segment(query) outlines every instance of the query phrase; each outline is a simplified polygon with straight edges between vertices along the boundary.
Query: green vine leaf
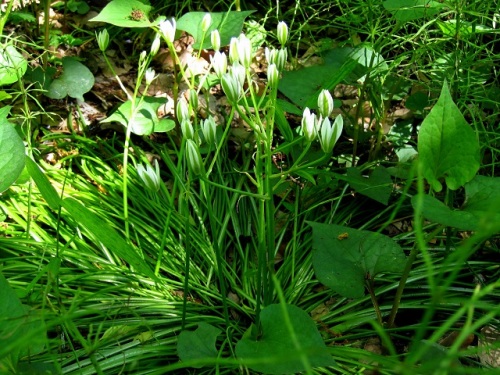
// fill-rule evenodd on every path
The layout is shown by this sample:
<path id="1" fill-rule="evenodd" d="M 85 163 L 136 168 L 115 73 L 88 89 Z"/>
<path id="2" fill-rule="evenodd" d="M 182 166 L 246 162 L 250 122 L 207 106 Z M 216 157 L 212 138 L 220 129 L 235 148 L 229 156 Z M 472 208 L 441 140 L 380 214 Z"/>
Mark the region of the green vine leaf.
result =
<path id="1" fill-rule="evenodd" d="M 363 177 L 359 169 L 354 167 L 347 169 L 347 180 L 353 189 L 357 192 L 381 203 L 387 206 L 392 190 L 392 181 L 389 173 L 386 168 L 379 166 L 373 170 L 368 178 Z"/>
<path id="2" fill-rule="evenodd" d="M 10 110 L 11 106 L 6 106 L 0 109 L 0 194 L 7 189 L 16 181 L 23 171 L 25 164 L 25 150 L 23 141 L 12 124 L 7 120 L 7 116 Z"/>
<path id="3" fill-rule="evenodd" d="M 262 333 L 258 338 L 244 336 L 236 345 L 236 355 L 244 361 L 248 361 L 248 367 L 255 371 L 267 374 L 294 374 L 305 370 L 304 359 L 308 361 L 312 367 L 333 366 L 335 362 L 329 353 L 321 336 L 314 322 L 306 312 L 293 305 L 272 304 L 263 309 L 260 314 Z M 285 322 L 284 313 L 287 314 L 294 332 L 295 341 Z M 298 344 L 298 348 L 294 343 Z"/>
<path id="4" fill-rule="evenodd" d="M 52 81 L 46 94 L 49 98 L 56 99 L 62 99 L 69 96 L 83 102 L 83 94 L 84 94 L 91 90 L 94 84 L 94 77 L 91 71 L 84 65 L 79 62 L 75 59 L 70 57 L 64 57 L 62 60 L 63 70 L 63 74 L 58 78 Z"/>
<path id="5" fill-rule="evenodd" d="M 203 36 L 203 32 L 201 28 L 201 23 L 207 12 L 191 12 L 187 13 L 177 20 L 177 29 L 185 31 L 193 36 L 195 40 L 194 49 L 204 49 L 211 48 L 211 42 L 210 37 L 211 31 L 217 29 L 219 32 L 221 40 L 221 46 L 229 45 L 231 38 L 236 37 L 241 33 L 244 21 L 253 11 L 243 11 L 239 12 L 233 11 L 234 12 L 210 13 L 212 21 L 211 25 L 205 34 L 205 38 L 201 46 L 201 41 Z"/>
<path id="6" fill-rule="evenodd" d="M 101 12 L 95 17 L 89 20 L 93 22 L 102 22 L 111 24 L 119 27 L 138 28 L 151 27 L 158 24 L 158 20 L 154 22 L 149 22 L 149 15 L 153 7 L 137 0 L 113 0 L 103 8 Z"/>
<path id="7" fill-rule="evenodd" d="M 19 53 L 15 47 L 11 45 L 5 46 L 0 46 L 0 85 L 8 85 L 18 81 L 25 73 L 27 69 L 28 63 L 26 59 Z"/>
<path id="8" fill-rule="evenodd" d="M 313 228 L 313 266 L 318 280 L 346 298 L 362 298 L 365 293 L 365 280 L 383 272 L 391 272 L 396 273 L 401 272 L 406 262 L 406 258 L 400 246 L 388 237 L 378 233 L 350 228 L 338 225 L 307 222 Z"/>
<path id="9" fill-rule="evenodd" d="M 471 127 L 466 121 L 451 97 L 446 81 L 445 81 L 438 101 L 423 122 L 418 137 L 418 151 L 423 170 L 423 175 L 427 180 L 434 190 L 438 192 L 442 190 L 442 185 L 439 180 L 444 178 L 449 189 L 455 190 L 462 186 L 473 178 L 480 167 L 479 146 L 476 135 Z"/>
<path id="10" fill-rule="evenodd" d="M 222 331 L 206 323 L 199 323 L 198 328 L 194 331 L 185 331 L 181 332 L 178 339 L 177 348 L 178 354 L 181 361 L 186 362 L 192 360 L 213 359 L 217 358 L 217 350 L 215 345 L 217 337 Z M 195 368 L 201 368 L 203 365 L 196 365 Z"/>
<path id="11" fill-rule="evenodd" d="M 135 99 L 137 108 L 134 109 L 132 105 L 132 101 L 129 100 L 120 105 L 118 109 L 106 119 L 100 122 L 117 122 L 124 126 L 124 127 L 131 126 L 132 133 L 139 135 L 148 135 L 154 132 L 165 132 L 174 128 L 175 124 L 173 120 L 166 119 L 158 120 L 157 111 L 160 106 L 165 103 L 165 99 L 145 96 L 145 97 Z"/>

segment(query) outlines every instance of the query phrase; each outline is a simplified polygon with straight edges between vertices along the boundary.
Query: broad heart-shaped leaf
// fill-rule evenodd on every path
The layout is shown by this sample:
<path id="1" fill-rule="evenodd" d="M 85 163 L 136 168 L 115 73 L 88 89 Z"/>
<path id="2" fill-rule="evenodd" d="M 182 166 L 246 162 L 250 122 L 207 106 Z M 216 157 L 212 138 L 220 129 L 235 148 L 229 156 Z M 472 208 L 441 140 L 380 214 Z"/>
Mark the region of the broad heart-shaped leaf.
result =
<path id="1" fill-rule="evenodd" d="M 422 0 L 388 0 L 383 2 L 383 5 L 385 9 L 392 13 L 396 20 L 402 22 L 406 22 L 426 17 L 431 17 L 440 12 L 444 5 L 438 1 Z"/>
<path id="2" fill-rule="evenodd" d="M 24 75 L 27 69 L 28 64 L 26 59 L 20 54 L 14 46 L 10 45 L 0 46 L 0 85 L 8 85 L 13 83 L 17 81 Z"/>
<path id="3" fill-rule="evenodd" d="M 387 70 L 387 65 L 380 55 L 365 47 L 351 48 L 337 48 L 327 51 L 322 55 L 323 61 L 323 65 L 317 65 L 294 71 L 288 71 L 283 73 L 283 77 L 279 83 L 279 90 L 294 103 L 302 108 L 306 107 L 313 108 L 317 108 L 317 99 L 322 89 L 332 90 L 336 85 L 345 80 L 350 81 L 356 81 L 367 74 Z"/>
<path id="4" fill-rule="evenodd" d="M 166 121 L 160 122 L 157 116 L 157 111 L 160 106 L 165 103 L 165 98 L 146 97 L 136 98 L 136 105 L 138 106 L 135 110 L 135 115 L 133 116 L 134 109 L 132 107 L 132 101 L 129 100 L 122 104 L 120 106 L 114 113 L 102 122 L 117 122 L 123 125 L 124 127 L 131 126 L 132 133 L 139 135 L 148 135 L 154 132 L 167 131 L 171 130 L 176 124 L 171 121 Z"/>
<path id="5" fill-rule="evenodd" d="M 178 337 L 177 350 L 179 357 L 183 362 L 194 360 L 213 359 L 217 358 L 217 350 L 215 346 L 217 336 L 223 331 L 206 323 L 199 323 L 198 328 L 194 331 L 182 331 Z M 194 365 L 191 367 L 199 368 L 204 367 L 201 365 Z"/>
<path id="6" fill-rule="evenodd" d="M 103 8 L 101 12 L 95 17 L 89 20 L 93 22 L 105 22 L 120 27 L 139 28 L 150 27 L 158 23 L 156 22 L 151 23 L 149 20 L 149 14 L 153 7 L 145 4 L 141 1 L 137 0 L 113 0 Z"/>
<path id="7" fill-rule="evenodd" d="M 335 364 L 324 343 L 313 320 L 306 312 L 293 305 L 285 305 L 273 304 L 264 308 L 260 315 L 262 334 L 259 338 L 247 337 L 242 338 L 236 345 L 236 354 L 243 362 L 248 361 L 248 367 L 255 371 L 267 374 L 295 374 L 305 370 L 302 358 L 307 355 L 307 360 L 312 367 L 320 367 L 331 366 Z M 288 315 L 296 340 L 295 342 L 285 322 L 284 313 Z"/>
<path id="8" fill-rule="evenodd" d="M 475 178 L 465 185 L 466 201 L 464 207 L 465 211 L 477 216 L 479 219 L 479 225 L 484 224 L 485 221 L 500 223 L 500 178 L 496 177 L 480 176 L 476 176 Z"/>
<path id="9" fill-rule="evenodd" d="M 469 212 L 461 210 L 453 210 L 437 199 L 427 194 L 417 195 L 412 197 L 412 206 L 415 208 L 418 204 L 422 204 L 422 211 L 425 218 L 431 221 L 461 230 L 476 230 L 479 222 L 479 217 Z"/>
<path id="10" fill-rule="evenodd" d="M 88 68 L 73 58 L 69 57 L 64 57 L 62 60 L 63 70 L 63 74 L 58 78 L 52 81 L 46 94 L 49 98 L 56 99 L 62 99 L 67 96 L 69 96 L 83 102 L 83 94 L 84 94 L 91 90 L 94 84 L 94 76 Z"/>
<path id="11" fill-rule="evenodd" d="M 0 336 L 2 344 L 0 348 L 0 369 L 4 368 L 2 362 L 4 360 L 11 363 L 15 366 L 20 356 L 34 355 L 41 352 L 45 339 L 45 327 L 35 315 L 30 313 L 30 308 L 22 304 L 16 292 L 11 287 L 6 279 L 0 271 L 0 312 Z M 29 340 L 20 341 L 20 339 L 29 335 Z M 8 349 L 10 345 L 16 343 L 17 345 L 12 346 Z"/>
<path id="12" fill-rule="evenodd" d="M 406 261 L 406 257 L 399 245 L 389 238 L 381 234 L 369 231 L 359 230 L 337 225 L 308 222 L 313 230 L 313 266 L 318 280 L 346 298 L 360 298 L 364 296 L 365 282 L 367 278 L 371 278 L 382 272 L 391 272 L 396 273 L 402 271 Z"/>
<path id="13" fill-rule="evenodd" d="M 381 203 L 387 206 L 392 190 L 392 181 L 389 172 L 383 166 L 377 166 L 371 173 L 371 175 L 367 178 L 362 176 L 359 169 L 353 167 L 347 169 L 347 180 L 353 189 L 357 192 Z"/>
<path id="14" fill-rule="evenodd" d="M 14 127 L 6 118 L 11 106 L 6 106 L 0 109 L 0 193 L 1 193 L 10 187 L 17 179 L 21 174 L 25 165 L 25 150 L 23 141 L 16 131 Z"/>
<path id="15" fill-rule="evenodd" d="M 449 189 L 455 190 L 462 186 L 474 177 L 480 166 L 479 145 L 475 133 L 466 121 L 451 97 L 446 81 L 445 81 L 438 101 L 424 120 L 418 135 L 418 145 L 419 157 L 423 170 L 423 175 L 435 191 L 441 191 L 442 185 L 439 179 L 444 178 Z"/>
<path id="16" fill-rule="evenodd" d="M 211 42 L 210 35 L 213 30 L 217 29 L 219 32 L 221 40 L 221 46 L 228 46 L 232 37 L 236 37 L 242 32 L 243 23 L 247 16 L 255 11 L 240 11 L 242 12 L 230 11 L 232 12 L 214 13 L 210 13 L 212 22 L 206 33 L 202 47 L 200 44 L 203 36 L 203 32 L 201 28 L 201 24 L 206 12 L 190 12 L 183 15 L 177 22 L 177 29 L 185 31 L 192 35 L 195 40 L 194 49 L 204 49 L 211 48 Z"/>

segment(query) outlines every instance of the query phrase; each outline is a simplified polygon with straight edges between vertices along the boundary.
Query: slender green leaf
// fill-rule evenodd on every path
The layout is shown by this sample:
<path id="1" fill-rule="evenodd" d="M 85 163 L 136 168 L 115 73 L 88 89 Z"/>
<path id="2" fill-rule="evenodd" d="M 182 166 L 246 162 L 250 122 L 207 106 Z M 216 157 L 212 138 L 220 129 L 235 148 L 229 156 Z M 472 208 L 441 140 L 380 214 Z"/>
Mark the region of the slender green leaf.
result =
<path id="1" fill-rule="evenodd" d="M 71 198 L 65 198 L 62 202 L 62 206 L 67 210 L 78 223 L 82 225 L 91 233 L 95 236 L 96 240 L 100 242 L 107 248 L 128 263 L 135 270 L 151 278 L 156 280 L 156 277 L 148 265 L 124 239 L 105 221 L 89 210 L 76 200 Z"/>
<path id="2" fill-rule="evenodd" d="M 35 182 L 40 192 L 47 203 L 52 210 L 57 211 L 61 204 L 61 200 L 59 195 L 46 176 L 41 170 L 40 168 L 31 158 L 27 157 L 26 160 L 26 166 L 30 175 Z"/>

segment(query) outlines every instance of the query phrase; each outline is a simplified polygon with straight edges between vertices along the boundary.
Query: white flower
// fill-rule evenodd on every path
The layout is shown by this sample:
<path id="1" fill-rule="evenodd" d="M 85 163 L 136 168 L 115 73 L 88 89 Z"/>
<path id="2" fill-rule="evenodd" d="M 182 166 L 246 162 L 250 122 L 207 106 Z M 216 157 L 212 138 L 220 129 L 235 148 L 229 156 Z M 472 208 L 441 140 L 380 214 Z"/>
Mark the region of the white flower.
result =
<path id="1" fill-rule="evenodd" d="M 148 85 L 150 85 L 155 78 L 156 78 L 154 69 L 148 68 L 145 73 L 145 78 L 147 86 Z"/>
<path id="2" fill-rule="evenodd" d="M 216 51 L 212 57 L 211 56 L 211 60 L 212 66 L 218 78 L 221 79 L 222 75 L 226 73 L 227 69 L 227 57 L 224 52 Z"/>
<path id="3" fill-rule="evenodd" d="M 155 170 L 150 164 L 146 164 L 146 166 L 139 164 L 136 169 L 138 174 L 140 178 L 148 189 L 152 191 L 157 192 L 160 188 L 162 182 L 160 174 L 159 165 L 156 159 L 154 162 L 155 166 Z"/>
<path id="4" fill-rule="evenodd" d="M 241 65 L 237 63 L 234 63 L 230 68 L 229 72 L 233 77 L 233 78 L 237 79 L 241 86 L 243 87 L 245 81 L 246 73 L 245 68 Z"/>
<path id="5" fill-rule="evenodd" d="M 231 104 L 237 104 L 239 100 L 242 93 L 242 86 L 239 80 L 231 74 L 227 73 L 222 76 L 221 81 L 221 85 L 226 96 Z"/>
<path id="6" fill-rule="evenodd" d="M 320 137 L 320 141 L 323 152 L 328 153 L 332 151 L 342 132 L 343 128 L 343 118 L 339 115 L 335 120 L 333 124 L 331 124 L 329 118 L 325 118 L 321 124 Z"/>
<path id="7" fill-rule="evenodd" d="M 175 40 L 176 24 L 176 22 L 174 18 L 170 19 L 172 20 L 166 20 L 162 21 L 159 25 L 160 31 L 165 38 L 171 43 Z"/>

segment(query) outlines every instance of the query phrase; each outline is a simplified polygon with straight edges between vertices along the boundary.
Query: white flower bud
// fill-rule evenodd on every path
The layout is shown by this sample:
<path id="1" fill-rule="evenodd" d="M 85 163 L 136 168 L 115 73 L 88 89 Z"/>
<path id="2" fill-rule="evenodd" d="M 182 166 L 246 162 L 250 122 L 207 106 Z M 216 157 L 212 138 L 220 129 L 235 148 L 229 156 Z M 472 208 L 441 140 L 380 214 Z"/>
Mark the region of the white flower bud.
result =
<path id="1" fill-rule="evenodd" d="M 199 175 L 203 170 L 203 165 L 201 155 L 197 144 L 191 139 L 187 139 L 186 144 L 186 154 L 188 165 L 190 169 L 195 175 Z"/>
<path id="2" fill-rule="evenodd" d="M 231 64 L 235 64 L 234 63 L 239 61 L 238 48 L 238 39 L 234 37 L 230 39 L 229 54 L 229 60 Z"/>
<path id="3" fill-rule="evenodd" d="M 239 38 L 238 39 L 237 48 L 239 60 L 240 64 L 247 69 L 249 68 L 252 60 L 252 48 L 251 41 L 247 38 L 245 34 L 240 34 Z"/>
<path id="4" fill-rule="evenodd" d="M 190 89 L 189 92 L 189 102 L 190 106 L 194 113 L 196 113 L 198 109 L 198 94 L 196 90 L 192 89 Z"/>
<path id="5" fill-rule="evenodd" d="M 268 81 L 270 86 L 273 88 L 277 88 L 279 80 L 279 74 L 276 64 L 271 64 L 268 66 L 267 75 Z"/>
<path id="6" fill-rule="evenodd" d="M 176 116 L 179 123 L 181 123 L 185 120 L 189 120 L 190 119 L 189 110 L 188 104 L 184 98 L 182 98 L 178 100 L 176 107 Z"/>
<path id="7" fill-rule="evenodd" d="M 203 18 L 201 24 L 201 28 L 203 33 L 206 33 L 210 27 L 212 22 L 211 16 L 210 13 L 206 13 Z"/>
<path id="8" fill-rule="evenodd" d="M 333 98 L 328 90 L 322 90 L 319 96 L 318 97 L 318 112 L 324 117 L 329 117 L 333 110 L 334 106 Z"/>
<path id="9" fill-rule="evenodd" d="M 176 22 L 174 18 L 170 19 L 172 20 L 166 20 L 162 21 L 159 25 L 160 31 L 162 34 L 166 39 L 168 41 L 172 44 L 175 39 L 176 27 Z"/>
<path id="10" fill-rule="evenodd" d="M 210 115 L 207 119 L 201 122 L 201 129 L 206 142 L 206 143 L 210 144 L 214 144 L 216 140 L 216 124 L 214 118 Z"/>
<path id="11" fill-rule="evenodd" d="M 287 60 L 287 50 L 285 49 L 279 49 L 276 53 L 276 55 L 275 62 L 279 71 L 283 71 Z"/>
<path id="12" fill-rule="evenodd" d="M 286 23 L 282 21 L 278 23 L 277 28 L 277 38 L 282 48 L 287 43 L 288 37 L 288 27 Z"/>
<path id="13" fill-rule="evenodd" d="M 154 69 L 148 68 L 145 73 L 145 78 L 147 86 L 148 85 L 150 85 L 155 78 L 156 78 Z"/>
<path id="14" fill-rule="evenodd" d="M 158 53 L 160 46 L 160 35 L 158 34 L 157 33 L 152 43 L 151 48 L 151 52 L 150 52 L 152 56 L 154 56 Z"/>
<path id="15" fill-rule="evenodd" d="M 105 52 L 109 45 L 110 38 L 107 29 L 104 29 L 96 35 L 96 38 L 98 43 L 99 49 L 103 52 Z"/>
<path id="16" fill-rule="evenodd" d="M 190 120 L 188 119 L 183 119 L 180 123 L 182 133 L 185 139 L 193 139 L 194 137 L 194 129 L 192 124 Z"/>
<path id="17" fill-rule="evenodd" d="M 211 41 L 212 47 L 214 51 L 219 51 L 220 49 L 220 44 L 221 44 L 219 31 L 217 30 L 213 30 L 211 33 Z"/>
<path id="18" fill-rule="evenodd" d="M 318 137 L 318 132 L 319 122 L 315 114 L 310 112 L 309 108 L 306 107 L 303 113 L 303 116 L 301 124 L 303 133 L 307 141 L 310 142 L 314 141 Z"/>

